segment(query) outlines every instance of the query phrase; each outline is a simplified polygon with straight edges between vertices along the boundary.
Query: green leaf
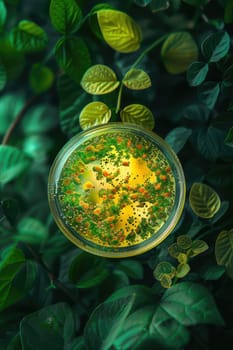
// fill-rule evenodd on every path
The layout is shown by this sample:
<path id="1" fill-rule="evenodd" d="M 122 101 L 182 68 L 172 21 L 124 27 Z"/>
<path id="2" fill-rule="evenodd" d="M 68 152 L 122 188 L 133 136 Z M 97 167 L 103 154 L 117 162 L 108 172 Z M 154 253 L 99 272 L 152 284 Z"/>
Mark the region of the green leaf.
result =
<path id="1" fill-rule="evenodd" d="M 97 15 L 98 11 L 105 9 L 113 9 L 113 8 L 110 4 L 104 3 L 99 3 L 101 4 L 97 4 L 91 9 L 88 20 L 89 24 L 90 27 L 93 33 L 98 39 L 103 40 L 104 40 L 103 35 L 102 35 L 98 21 Z"/>
<path id="2" fill-rule="evenodd" d="M 140 69 L 130 69 L 125 75 L 122 81 L 123 84 L 128 88 L 134 90 L 141 90 L 149 88 L 151 85 L 151 80 L 148 74 L 144 71 Z"/>
<path id="3" fill-rule="evenodd" d="M 183 110 L 183 114 L 184 118 L 197 122 L 202 122 L 204 123 L 208 121 L 210 112 L 206 105 L 199 104 L 193 104 L 188 106 Z"/>
<path id="4" fill-rule="evenodd" d="M 15 280 L 18 274 L 23 266 L 25 262 L 25 258 L 23 252 L 15 247 L 11 247 L 8 252 L 4 258 L 0 263 L 0 291 L 1 295 L 0 306 L 0 311 L 1 311 L 15 303 L 21 299 L 25 295 L 24 285 L 21 280 L 21 285 L 20 289 L 16 284 Z"/>
<path id="5" fill-rule="evenodd" d="M 68 304 L 64 303 L 59 303 L 57 304 L 49 305 L 35 312 L 24 317 L 20 324 L 20 329 L 21 339 L 22 345 L 24 350 L 31 350 L 32 348 L 35 350 L 48 349 L 50 348 L 56 350 L 64 349 L 69 343 L 72 339 L 74 335 L 75 331 L 75 323 L 73 314 L 72 310 Z"/>
<path id="6" fill-rule="evenodd" d="M 214 281 L 218 280 L 222 277 L 225 272 L 225 267 L 223 266 L 219 266 L 215 264 L 210 264 L 208 261 L 206 264 L 201 267 L 200 274 L 203 279 L 209 281 Z"/>
<path id="7" fill-rule="evenodd" d="M 111 117 L 111 111 L 108 107 L 108 106 L 101 102 L 96 101 L 98 102 L 92 102 L 85 106 L 80 113 L 79 121 L 80 125 L 83 130 L 90 128 L 90 127 L 104 124 L 108 123 Z"/>
<path id="8" fill-rule="evenodd" d="M 133 104 L 126 106 L 122 111 L 121 109 L 120 116 L 122 121 L 143 126 L 145 128 L 151 130 L 153 130 L 154 126 L 154 117 L 152 113 L 146 106 L 139 104 Z"/>
<path id="9" fill-rule="evenodd" d="M 215 253 L 217 264 L 225 266 L 230 277 L 233 279 L 233 229 L 232 229 L 228 231 L 225 230 L 219 233 L 215 245 Z"/>
<path id="10" fill-rule="evenodd" d="M 190 248 L 192 244 L 192 238 L 187 235 L 181 235 L 177 237 L 177 243 L 178 247 L 182 250 L 186 250 Z"/>
<path id="11" fill-rule="evenodd" d="M 101 10 L 97 12 L 98 21 L 103 37 L 107 44 L 115 50 L 124 53 L 128 53 L 133 52 L 139 49 L 142 38 L 141 37 L 141 31 L 139 27 L 133 19 L 125 13 L 117 10 L 105 9 L 107 10 Z"/>
<path id="12" fill-rule="evenodd" d="M 160 262 L 156 267 L 153 272 L 154 277 L 158 280 L 161 281 L 164 275 L 168 275 L 171 278 L 173 278 L 175 275 L 176 270 L 172 264 L 168 262 L 164 261 L 162 262 Z"/>
<path id="13" fill-rule="evenodd" d="M 56 45 L 56 50 L 55 54 L 59 65 L 64 71 L 66 73 L 74 80 L 78 83 L 80 83 L 82 77 L 85 72 L 91 65 L 91 60 L 88 48 L 85 43 L 81 38 L 73 37 L 63 38 L 59 39 Z"/>
<path id="14" fill-rule="evenodd" d="M 179 254 L 184 252 L 182 248 L 180 246 L 179 247 L 177 243 L 173 243 L 172 245 L 168 247 L 168 252 L 170 255 L 171 256 L 177 259 L 179 255 Z"/>
<path id="15" fill-rule="evenodd" d="M 10 35 L 11 45 L 17 50 L 24 53 L 31 53 L 39 51 L 44 50 L 48 43 L 48 38 L 46 33 L 40 26 L 35 23 L 31 21 L 25 20 L 23 20 L 19 22 L 17 27 L 13 29 Z"/>
<path id="16" fill-rule="evenodd" d="M 202 218 L 209 219 L 207 218 L 212 218 L 218 211 L 220 207 L 221 203 L 220 199 L 218 195 L 212 188 L 205 184 L 201 183 L 194 183 L 191 188 L 189 196 L 189 202 L 192 209 L 196 215 Z"/>
<path id="17" fill-rule="evenodd" d="M 206 82 L 199 87 L 198 94 L 199 98 L 201 101 L 202 102 L 208 106 L 208 108 L 213 109 L 215 105 L 219 95 L 220 91 L 220 84 L 212 81 L 207 81 L 209 82 Z"/>
<path id="18" fill-rule="evenodd" d="M 0 134 L 3 135 L 9 127 L 17 115 L 23 107 L 23 106 L 25 102 L 24 98 L 25 97 L 20 94 L 10 93 L 6 93 L 1 96 L 0 101 L 0 113 L 1 117 L 0 130 Z"/>
<path id="19" fill-rule="evenodd" d="M 210 62 L 217 62 L 221 59 L 228 53 L 230 46 L 230 38 L 227 32 L 221 31 L 223 32 L 219 32 L 211 34 L 206 38 L 202 44 L 202 52 L 205 58 Z"/>
<path id="20" fill-rule="evenodd" d="M 225 138 L 224 143 L 228 146 L 233 147 L 233 127 L 231 127 L 228 131 L 228 132 Z"/>
<path id="21" fill-rule="evenodd" d="M 17 232 L 16 240 L 28 243 L 37 244 L 43 243 L 47 238 L 48 236 L 48 232 L 46 227 L 43 223 L 36 219 L 31 217 L 26 217 L 22 219 L 21 219 L 17 226 L 18 234 Z"/>
<path id="22" fill-rule="evenodd" d="M 57 114 L 58 112 L 56 107 L 48 104 L 44 102 L 43 104 L 35 106 L 26 113 L 22 121 L 22 128 L 24 133 L 27 134 L 32 134 L 45 133 L 49 131 L 50 131 L 56 127 L 58 123 L 57 120 Z"/>
<path id="23" fill-rule="evenodd" d="M 185 263 L 181 263 L 177 266 L 176 271 L 176 277 L 178 278 L 182 278 L 186 276 L 189 272 L 190 271 L 190 267 L 189 264 Z"/>
<path id="24" fill-rule="evenodd" d="M 9 80 L 14 80 L 18 78 L 22 72 L 23 68 L 24 68 L 25 62 L 24 54 L 20 52 L 17 51 L 10 43 L 9 36 L 1 38 L 0 39 L 0 52 L 1 62 L 4 67 L 5 67 L 7 78 Z"/>
<path id="25" fill-rule="evenodd" d="M 115 90 L 119 85 L 120 82 L 117 79 L 116 75 L 112 69 L 105 65 L 99 64 L 92 66 L 87 70 L 83 76 L 80 84 L 85 91 L 91 94 L 98 95 L 106 94 L 111 92 Z"/>
<path id="26" fill-rule="evenodd" d="M 0 145 L 0 160 L 1 158 L 0 167 L 0 184 L 4 185 L 9 182 L 15 179 L 21 174 L 28 168 L 30 163 L 29 160 L 24 153 L 17 148 L 12 146 L 4 145 Z"/>
<path id="27" fill-rule="evenodd" d="M 0 33 L 3 29 L 7 18 L 7 10 L 5 4 L 3 0 L 0 0 Z"/>
<path id="28" fill-rule="evenodd" d="M 165 274 L 161 277 L 160 282 L 162 287 L 168 289 L 166 288 L 170 288 L 172 285 L 172 279 L 169 275 Z"/>
<path id="29" fill-rule="evenodd" d="M 178 262 L 181 264 L 186 264 L 188 260 L 188 257 L 186 253 L 180 253 L 177 258 Z"/>
<path id="30" fill-rule="evenodd" d="M 98 349 L 101 350 L 108 350 L 114 342 L 124 325 L 126 319 L 129 314 L 134 302 L 135 296 L 133 295 L 129 297 L 124 297 L 120 299 L 112 301 L 107 301 L 101 304 L 94 310 L 89 319 L 85 327 L 84 332 L 84 336 L 89 350 L 94 350 Z"/>
<path id="31" fill-rule="evenodd" d="M 209 247 L 208 245 L 205 241 L 201 240 L 197 240 L 193 241 L 190 251 L 188 253 L 189 257 L 193 257 L 198 255 L 206 251 L 206 249 L 207 251 Z"/>
<path id="32" fill-rule="evenodd" d="M 168 133 L 165 139 L 166 141 L 171 147 L 174 151 L 175 153 L 179 153 L 182 149 L 188 140 L 192 133 L 192 130 L 188 128 L 182 127 L 177 127 Z"/>
<path id="33" fill-rule="evenodd" d="M 0 91 L 4 89 L 7 82 L 7 73 L 5 67 L 1 62 L 0 60 Z"/>
<path id="34" fill-rule="evenodd" d="M 72 33 L 76 32 L 79 28 L 81 24 L 82 18 L 82 12 L 80 8 L 75 0 L 51 0 L 49 9 L 51 21 L 54 27 L 59 33 L 63 34 Z"/>
<path id="35" fill-rule="evenodd" d="M 84 252 L 79 253 L 73 260 L 70 266 L 69 271 L 69 280 L 73 283 L 79 288 L 91 288 L 101 283 L 108 275 L 108 271 L 105 265 L 105 261 L 102 259 L 89 254 Z"/>
<path id="36" fill-rule="evenodd" d="M 227 0 L 225 7 L 224 14 L 224 22 L 227 24 L 229 24 L 233 22 L 233 4 L 232 0 Z"/>
<path id="37" fill-rule="evenodd" d="M 214 300 L 212 296 L 208 290 L 202 285 L 190 282 L 181 282 L 173 286 L 165 292 L 162 298 L 160 305 L 164 311 L 178 322 L 184 326 L 190 326 L 198 324 L 208 324 L 223 325 L 224 322 L 218 310 Z"/>
<path id="38" fill-rule="evenodd" d="M 179 32 L 175 33 L 171 33 L 168 37 L 164 42 L 162 46 L 161 51 L 162 60 L 167 71 L 172 74 L 179 74 L 185 72 L 188 68 L 190 64 L 198 59 L 198 48 L 196 44 L 191 35 L 187 32 Z"/>
<path id="39" fill-rule="evenodd" d="M 170 1 L 166 0 L 152 0 L 150 4 L 151 11 L 154 13 L 155 13 L 166 10 L 167 9 L 170 7 Z"/>
<path id="40" fill-rule="evenodd" d="M 201 62 L 197 61 L 198 62 L 193 62 L 189 67 L 187 71 L 187 80 L 190 86 L 197 86 L 201 84 L 205 79 L 207 75 L 209 68 L 208 64 L 200 61 Z"/>
<path id="41" fill-rule="evenodd" d="M 130 260 L 127 259 L 120 261 L 117 268 L 125 272 L 130 278 L 142 280 L 143 278 L 143 268 L 140 262 L 136 260 L 128 259 Z"/>
<path id="42" fill-rule="evenodd" d="M 32 89 L 35 93 L 39 94 L 44 92 L 48 90 L 52 85 L 54 81 L 54 74 L 52 70 L 51 70 L 46 66 L 39 63 L 32 65 L 29 75 L 29 82 Z"/>

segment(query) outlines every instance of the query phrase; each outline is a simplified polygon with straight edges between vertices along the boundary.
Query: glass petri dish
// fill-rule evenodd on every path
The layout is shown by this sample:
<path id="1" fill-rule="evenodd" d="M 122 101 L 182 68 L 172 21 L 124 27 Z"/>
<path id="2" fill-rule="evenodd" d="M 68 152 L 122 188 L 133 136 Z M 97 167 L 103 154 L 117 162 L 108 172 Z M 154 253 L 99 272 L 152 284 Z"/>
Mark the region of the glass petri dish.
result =
<path id="1" fill-rule="evenodd" d="M 121 258 L 141 254 L 153 248 L 159 244 L 173 231 L 181 216 L 184 207 L 185 197 L 185 180 L 181 164 L 175 153 L 165 141 L 156 134 L 134 124 L 122 123 L 111 123 L 89 129 L 78 134 L 68 141 L 58 154 L 51 168 L 48 183 L 48 197 L 52 214 L 59 228 L 66 237 L 78 247 L 90 253 L 104 257 Z"/>

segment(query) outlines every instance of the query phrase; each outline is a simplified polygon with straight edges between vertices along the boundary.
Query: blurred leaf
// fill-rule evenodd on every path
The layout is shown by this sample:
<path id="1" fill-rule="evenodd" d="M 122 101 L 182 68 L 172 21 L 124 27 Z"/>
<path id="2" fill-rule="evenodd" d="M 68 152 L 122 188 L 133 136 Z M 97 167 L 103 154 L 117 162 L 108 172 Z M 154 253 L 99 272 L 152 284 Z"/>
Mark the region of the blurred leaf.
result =
<path id="1" fill-rule="evenodd" d="M 85 106 L 80 113 L 79 121 L 80 125 L 83 130 L 90 128 L 90 127 L 108 123 L 110 119 L 111 115 L 111 111 L 108 107 L 108 106 L 101 102 L 96 101 L 98 102 L 92 102 Z"/>
<path id="2" fill-rule="evenodd" d="M 158 280 L 161 281 L 164 275 L 168 275 L 168 277 L 173 278 L 175 276 L 176 272 L 176 270 L 172 264 L 168 262 L 164 261 L 162 262 L 160 262 L 156 267 L 153 272 L 154 277 Z"/>
<path id="3" fill-rule="evenodd" d="M 98 65 L 91 66 L 84 74 L 81 81 L 81 85 L 83 89 L 87 92 L 91 94 L 98 95 L 106 94 L 111 92 L 115 90 L 119 85 L 119 81 L 117 81 L 117 79 L 116 75 L 112 69 L 105 65 L 100 64 L 96 64 Z"/>
<path id="4" fill-rule="evenodd" d="M 135 51 L 139 49 L 142 38 L 141 37 L 141 30 L 133 19 L 125 13 L 117 10 L 105 9 L 107 10 L 101 10 L 97 12 L 98 21 L 103 37 L 107 44 L 115 50 L 124 53 L 129 53 Z"/>
<path id="5" fill-rule="evenodd" d="M 64 349 L 64 346 L 67 346 L 74 336 L 75 329 L 74 318 L 72 310 L 68 304 L 64 303 L 60 303 L 56 304 L 50 305 L 24 317 L 20 324 L 20 329 L 21 339 L 22 345 L 24 350 L 31 350 L 32 348 L 35 350 L 48 349 L 50 348 L 56 350 Z"/>
<path id="6" fill-rule="evenodd" d="M 146 129 L 153 130 L 155 124 L 154 121 L 154 117 L 152 113 L 146 106 L 139 104 L 132 104 L 122 108 L 124 109 L 120 111 L 120 116 L 122 121 L 143 126 Z"/>
<path id="7" fill-rule="evenodd" d="M 223 230 L 225 231 L 220 232 L 217 238 L 215 245 L 215 252 L 216 260 L 218 265 L 222 265 L 226 267 L 229 275 L 233 280 L 233 229 L 232 229 L 228 231 Z"/>
<path id="8" fill-rule="evenodd" d="M 229 66 L 225 71 L 224 69 L 223 78 L 223 85 L 227 87 L 229 87 L 233 85 L 233 65 Z"/>
<path id="9" fill-rule="evenodd" d="M 0 113 L 1 117 L 0 128 L 0 134 L 4 134 L 9 127 L 12 122 L 23 107 L 25 101 L 23 96 L 18 94 L 10 93 L 6 93 L 1 96 L 0 101 Z"/>
<path id="10" fill-rule="evenodd" d="M 189 196 L 189 202 L 192 209 L 196 215 L 200 217 L 205 219 L 213 217 L 218 211 L 220 207 L 221 203 L 220 199 L 217 193 L 210 187 L 204 184 L 200 183 L 194 183 L 191 188 Z"/>
<path id="11" fill-rule="evenodd" d="M 84 332 L 84 336 L 89 350 L 94 350 L 98 349 L 101 350 L 108 350 L 114 342 L 124 325 L 126 319 L 129 314 L 134 302 L 135 296 L 133 295 L 129 297 L 124 297 L 117 300 L 111 301 L 107 301 L 101 304 L 94 310 L 89 319 L 85 327 Z"/>
<path id="12" fill-rule="evenodd" d="M 50 137 L 43 135 L 30 135 L 25 138 L 23 142 L 22 149 L 27 155 L 35 160 L 35 162 L 41 163 L 46 161 L 47 160 L 49 151 L 51 150 L 53 145 L 53 141 Z"/>
<path id="13" fill-rule="evenodd" d="M 5 4 L 3 0 L 0 0 L 0 33 L 3 29 L 6 21 L 7 15 L 7 10 Z"/>
<path id="14" fill-rule="evenodd" d="M 13 29 L 11 33 L 10 34 L 11 45 L 18 51 L 25 53 L 31 53 L 43 50 L 47 46 L 48 42 L 48 38 L 46 33 L 40 26 L 35 23 L 31 21 L 25 20 L 23 20 L 19 22 L 17 27 Z"/>
<path id="15" fill-rule="evenodd" d="M 210 112 L 206 105 L 199 104 L 188 105 L 183 111 L 183 114 L 184 118 L 197 122 L 202 122 L 204 123 L 208 121 Z"/>
<path id="16" fill-rule="evenodd" d="M 30 85 L 32 89 L 34 92 L 39 94 L 44 92 L 48 90 L 52 85 L 54 81 L 54 73 L 46 66 L 39 63 L 32 65 L 29 75 L 29 79 Z"/>
<path id="17" fill-rule="evenodd" d="M 193 62 L 189 67 L 187 71 L 187 80 L 190 86 L 197 86 L 201 84 L 205 79 L 207 75 L 209 68 L 208 64 L 207 64 L 203 62 Z"/>
<path id="18" fill-rule="evenodd" d="M 140 69 L 130 69 L 125 75 L 122 81 L 123 84 L 128 88 L 134 90 L 141 90 L 149 88 L 151 85 L 151 80 L 148 74 L 144 71 Z"/>
<path id="19" fill-rule="evenodd" d="M 198 255 L 206 251 L 209 247 L 207 243 L 202 240 L 196 240 L 194 241 L 193 241 L 190 251 L 188 253 L 189 257 L 193 257 Z"/>
<path id="20" fill-rule="evenodd" d="M 150 7 L 153 13 L 157 13 L 157 12 L 165 10 L 169 8 L 170 6 L 170 1 L 166 0 L 152 0 L 150 4 Z"/>
<path id="21" fill-rule="evenodd" d="M 91 64 L 91 60 L 88 48 L 85 43 L 81 38 L 73 37 L 75 36 L 69 36 L 71 37 L 63 38 L 59 39 L 56 45 L 56 52 L 55 54 L 59 65 L 62 70 L 66 73 L 74 80 L 79 83 L 80 83 L 82 77 L 85 72 Z"/>
<path id="22" fill-rule="evenodd" d="M 120 261 L 117 268 L 125 272 L 129 277 L 133 279 L 137 279 L 142 280 L 143 278 L 143 268 L 140 262 L 136 260 L 132 260 L 132 259 L 129 260 L 127 259 Z"/>
<path id="23" fill-rule="evenodd" d="M 22 350 L 22 347 L 20 337 L 20 333 L 18 332 L 11 340 L 9 344 L 8 345 L 6 350 Z"/>
<path id="24" fill-rule="evenodd" d="M 201 269 L 200 274 L 202 278 L 208 281 L 215 280 L 216 280 L 220 279 L 225 272 L 225 268 L 223 266 L 219 266 L 215 264 L 213 265 L 207 264 L 201 267 Z"/>
<path id="25" fill-rule="evenodd" d="M 231 164 L 218 164 L 220 165 L 216 165 L 208 171 L 207 176 L 209 182 L 214 186 L 223 186 L 223 187 L 227 186 L 231 186 L 233 183 L 233 165 Z"/>
<path id="26" fill-rule="evenodd" d="M 224 141 L 224 143 L 228 146 L 233 147 L 233 127 L 229 129 Z"/>
<path id="27" fill-rule="evenodd" d="M 224 14 L 224 22 L 227 24 L 229 24 L 233 22 L 233 4 L 232 0 L 227 0 L 225 7 Z"/>
<path id="28" fill-rule="evenodd" d="M 78 254 L 72 262 L 69 269 L 69 280 L 75 284 L 79 288 L 91 288 L 101 283 L 108 275 L 108 271 L 105 265 L 105 261 L 103 259 L 94 256 L 85 252 L 80 252 L 82 253 Z"/>
<path id="29" fill-rule="evenodd" d="M 48 234 L 47 228 L 43 225 L 43 223 L 36 219 L 31 217 L 26 217 L 22 219 L 21 219 L 17 226 L 18 234 L 17 232 L 16 240 L 28 243 L 37 244 L 43 243 L 47 238 Z"/>
<path id="30" fill-rule="evenodd" d="M 198 324 L 208 324 L 223 325 L 224 323 L 223 319 L 218 310 L 214 300 L 208 289 L 201 285 L 191 282 L 181 282 L 173 286 L 165 292 L 162 298 L 160 306 L 166 312 L 173 318 L 177 321 L 184 326 L 190 326 Z"/>
<path id="31" fill-rule="evenodd" d="M 190 267 L 189 264 L 185 263 L 182 263 L 178 264 L 178 265 L 176 269 L 176 277 L 178 278 L 182 278 L 186 276 L 190 271 Z"/>
<path id="32" fill-rule="evenodd" d="M 207 108 L 213 109 L 215 105 L 219 95 L 220 91 L 220 87 L 219 83 L 213 81 L 209 81 L 204 83 L 199 87 L 198 94 L 199 98 L 203 104 L 205 104 L 209 107 Z"/>
<path id="33" fill-rule="evenodd" d="M 5 184 L 11 181 L 16 178 L 28 168 L 30 163 L 29 159 L 28 159 L 24 153 L 17 148 L 13 146 L 4 145 L 0 145 L 0 160 L 1 158 L 0 167 L 0 184 Z"/>
<path id="34" fill-rule="evenodd" d="M 3 90 L 7 82 L 7 75 L 5 67 L 1 62 L 0 60 L 0 91 Z"/>
<path id="35" fill-rule="evenodd" d="M 1 62 L 4 66 L 6 71 L 7 79 L 10 80 L 14 79 L 13 80 L 17 79 L 22 72 L 25 62 L 24 55 L 22 52 L 18 52 L 15 48 L 11 46 L 10 41 L 8 37 L 5 38 L 0 38 L 0 52 Z"/>
<path id="36" fill-rule="evenodd" d="M 58 123 L 57 120 L 57 116 L 58 112 L 56 107 L 45 103 L 43 103 L 32 108 L 26 113 L 22 121 L 22 127 L 25 134 L 31 134 L 44 133 L 49 131 L 56 127 Z"/>
<path id="37" fill-rule="evenodd" d="M 217 62 L 227 54 L 229 50 L 230 46 L 230 38 L 227 32 L 220 32 L 214 33 L 209 35 L 202 44 L 202 52 L 205 58 L 210 62 Z"/>
<path id="38" fill-rule="evenodd" d="M 179 153 L 182 149 L 188 140 L 192 133 L 192 130 L 188 128 L 182 127 L 178 127 L 169 132 L 165 139 L 165 140 L 171 147 L 174 151 L 175 153 Z"/>
<path id="39" fill-rule="evenodd" d="M 196 44 L 191 35 L 187 32 L 179 32 L 175 33 L 171 33 L 168 37 L 164 42 L 161 49 L 161 54 L 164 65 L 167 71 L 172 74 L 178 74 L 182 73 L 186 71 L 190 64 L 198 59 L 198 48 Z"/>
<path id="40" fill-rule="evenodd" d="M 82 12 L 80 8 L 75 0 L 51 0 L 49 10 L 51 21 L 54 27 L 59 33 L 63 34 L 72 33 L 76 32 L 79 28 L 81 24 L 82 16 Z"/>

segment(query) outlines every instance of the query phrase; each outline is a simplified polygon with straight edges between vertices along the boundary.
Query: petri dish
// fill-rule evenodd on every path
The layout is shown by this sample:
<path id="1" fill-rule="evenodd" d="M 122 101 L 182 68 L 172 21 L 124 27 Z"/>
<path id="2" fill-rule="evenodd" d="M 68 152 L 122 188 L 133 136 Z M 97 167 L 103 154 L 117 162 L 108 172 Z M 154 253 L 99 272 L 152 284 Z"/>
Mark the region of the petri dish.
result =
<path id="1" fill-rule="evenodd" d="M 48 182 L 48 198 L 52 214 L 56 223 L 63 234 L 78 247 L 90 253 L 104 257 L 117 258 L 128 257 L 144 253 L 161 243 L 174 229 L 182 215 L 185 199 L 185 179 L 180 161 L 172 149 L 160 136 L 137 125 L 118 122 L 95 127 L 79 133 L 68 141 L 57 155 L 51 167 Z"/>

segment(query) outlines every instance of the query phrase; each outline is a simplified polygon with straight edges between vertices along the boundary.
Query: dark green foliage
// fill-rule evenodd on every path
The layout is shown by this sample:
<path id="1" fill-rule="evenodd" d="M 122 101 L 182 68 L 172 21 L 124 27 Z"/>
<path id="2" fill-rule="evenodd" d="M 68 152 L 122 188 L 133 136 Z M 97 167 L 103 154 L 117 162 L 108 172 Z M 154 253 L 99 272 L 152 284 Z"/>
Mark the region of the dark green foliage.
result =
<path id="1" fill-rule="evenodd" d="M 206 0 L 112 0 L 108 2 L 76 0 L 0 0 L 0 274 L 0 350 L 200 350 L 231 349 L 233 338 L 233 272 L 232 230 L 233 226 L 233 51 L 232 42 L 233 0 L 210 1 Z M 156 248 L 140 256 L 124 259 L 108 259 L 91 255 L 78 249 L 59 231 L 52 218 L 47 199 L 47 185 L 49 169 L 57 153 L 70 137 L 80 132 L 80 113 L 90 102 L 103 102 L 111 111 L 111 122 L 120 122 L 122 111 L 127 111 L 127 106 L 134 105 L 136 116 L 140 105 L 150 112 L 150 127 L 167 141 L 178 155 L 184 169 L 187 186 L 187 197 L 182 218 L 173 233 Z M 115 72 L 119 85 L 105 95 L 88 94 L 80 83 L 85 72 L 93 65 L 105 65 Z M 209 185 L 217 193 L 221 202 L 213 216 L 208 218 L 198 217 L 190 206 L 189 195 L 194 183 Z M 122 17 L 117 23 L 113 22 L 110 31 L 102 22 L 109 18 L 99 15 L 107 10 Z M 120 44 L 109 32 L 120 37 L 128 53 L 117 52 Z M 207 207 L 201 192 L 199 206 Z M 133 44 L 128 46 L 127 41 L 133 30 Z M 182 37 L 188 38 L 191 45 L 188 50 Z M 177 42 L 177 33 L 183 34 Z"/>

